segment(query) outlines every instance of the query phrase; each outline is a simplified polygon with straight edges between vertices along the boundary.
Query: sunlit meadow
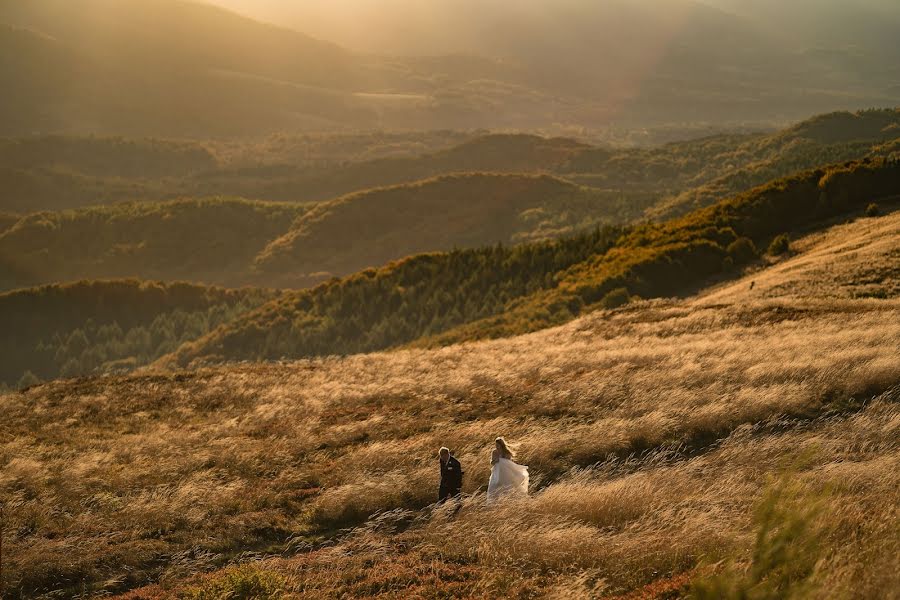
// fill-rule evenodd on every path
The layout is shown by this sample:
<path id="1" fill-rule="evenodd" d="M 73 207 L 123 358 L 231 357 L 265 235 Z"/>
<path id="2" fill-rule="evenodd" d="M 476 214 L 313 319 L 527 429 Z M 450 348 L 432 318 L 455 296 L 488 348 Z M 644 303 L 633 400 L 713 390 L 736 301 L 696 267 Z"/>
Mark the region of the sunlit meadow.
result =
<path id="1" fill-rule="evenodd" d="M 900 302 L 893 300 L 775 301 L 694 307 L 682 302 L 657 301 L 584 318 L 563 327 L 518 338 L 428 351 L 416 350 L 280 364 L 243 365 L 172 374 L 98 378 L 48 384 L 2 398 L 2 492 L 7 504 L 4 577 L 7 594 L 36 595 L 58 589 L 94 593 L 157 582 L 166 590 L 186 576 L 264 554 L 300 555 L 277 567 L 287 572 L 286 589 L 312 597 L 345 593 L 334 553 L 360 568 L 354 544 L 379 540 L 357 574 L 359 596 L 401 589 L 376 581 L 395 561 L 414 561 L 402 568 L 420 578 L 427 561 L 463 568 L 461 593 L 478 596 L 511 587 L 525 595 L 543 594 L 545 584 L 623 593 L 733 556 L 744 561 L 753 544 L 752 510 L 779 469 L 796 468 L 796 485 L 822 502 L 829 528 L 818 551 L 833 568 L 817 568 L 815 576 L 836 590 L 873 586 L 873 596 L 896 583 L 896 569 L 873 570 L 866 563 L 896 556 L 897 538 L 874 533 L 896 524 L 898 463 L 896 386 L 900 379 Z M 376 529 L 344 539 L 339 530 L 364 524 L 374 512 L 425 509 L 436 498 L 436 448 L 449 445 L 466 468 L 465 493 L 473 494 L 455 519 L 415 512 L 402 536 L 385 536 Z M 479 492 L 487 485 L 490 441 L 500 433 L 519 443 L 520 460 L 531 467 L 533 498 L 520 504 L 485 508 Z M 442 588 L 430 586 L 424 595 L 440 596 Z"/>

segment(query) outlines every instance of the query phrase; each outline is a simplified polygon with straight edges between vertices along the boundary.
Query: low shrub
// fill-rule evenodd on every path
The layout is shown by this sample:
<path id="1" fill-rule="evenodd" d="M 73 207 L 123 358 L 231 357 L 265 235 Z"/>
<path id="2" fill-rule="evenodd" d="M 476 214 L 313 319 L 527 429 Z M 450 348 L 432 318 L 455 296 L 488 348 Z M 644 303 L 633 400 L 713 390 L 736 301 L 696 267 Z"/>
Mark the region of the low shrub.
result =
<path id="1" fill-rule="evenodd" d="M 758 254 L 756 247 L 752 240 L 746 237 L 741 237 L 729 244 L 726 250 L 729 256 L 731 256 L 735 264 L 740 264 L 749 262 L 756 258 Z"/>
<path id="2" fill-rule="evenodd" d="M 604 296 L 600 303 L 603 308 L 612 309 L 623 306 L 629 303 L 631 299 L 631 297 L 627 289 L 622 287 L 611 291 Z"/>
<path id="3" fill-rule="evenodd" d="M 780 234 L 773 239 L 768 248 L 768 253 L 777 256 L 787 254 L 790 250 L 790 237 L 786 234 Z"/>

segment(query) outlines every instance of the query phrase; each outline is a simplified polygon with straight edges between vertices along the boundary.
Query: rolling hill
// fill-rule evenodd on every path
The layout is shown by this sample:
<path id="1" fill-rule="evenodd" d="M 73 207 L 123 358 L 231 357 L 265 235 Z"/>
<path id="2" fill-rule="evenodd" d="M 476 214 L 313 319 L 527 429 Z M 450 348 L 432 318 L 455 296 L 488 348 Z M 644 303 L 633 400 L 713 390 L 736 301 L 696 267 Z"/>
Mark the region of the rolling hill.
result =
<path id="1" fill-rule="evenodd" d="M 841 254 L 847 229 L 877 245 L 897 226 L 896 211 L 797 241 L 797 259 L 815 268 L 779 271 L 775 278 L 798 272 L 798 285 L 788 295 L 757 295 L 742 281 L 743 295 L 634 302 L 629 307 L 585 315 L 566 325 L 518 337 L 449 347 L 264 364 L 239 364 L 177 372 L 70 379 L 0 396 L 0 491 L 7 500 L 3 595 L 123 594 L 123 600 L 246 595 L 307 598 L 388 598 L 412 594 L 453 597 L 503 596 L 722 597 L 732 591 L 793 597 L 822 591 L 868 598 L 889 597 L 897 587 L 898 542 L 892 519 L 899 489 L 898 406 L 900 307 L 895 299 L 845 298 L 830 293 L 832 282 L 855 277 L 857 262 L 831 263 L 829 252 Z M 489 446 L 497 434 L 519 443 L 517 460 L 530 467 L 531 498 L 485 504 Z M 437 484 L 435 450 L 446 444 L 466 468 L 461 508 L 433 506 Z M 821 279 L 815 269 L 825 268 L 835 276 Z M 770 270 L 753 274 L 764 283 Z"/>
<path id="2" fill-rule="evenodd" d="M 191 142 L 167 140 L 45 136 L 0 140 L 0 209 L 20 213 L 71 208 L 130 199 L 161 200 L 176 197 L 236 196 L 273 201 L 320 201 L 373 188 L 401 184 L 458 172 L 550 173 L 579 184 L 625 195 L 634 193 L 636 204 L 643 204 L 646 192 L 659 195 L 659 207 L 651 207 L 647 215 L 657 219 L 680 214 L 790 173 L 827 163 L 895 153 L 900 134 L 900 110 L 886 109 L 820 115 L 774 133 L 718 135 L 649 147 L 627 148 L 591 145 L 571 139 L 522 134 L 440 132 L 413 134 L 377 134 L 298 136 L 274 136 L 258 142 Z"/>
<path id="3" fill-rule="evenodd" d="M 182 188 L 187 193 L 220 193 L 282 201 L 298 201 L 329 200 L 345 194 L 380 187 L 401 184 L 453 173 L 467 172 L 540 173 L 551 171 L 590 146 L 574 140 L 563 138 L 549 138 L 528 134 L 481 134 L 445 149 L 408 156 L 385 157 L 318 166 L 298 165 L 285 161 L 260 166 L 243 164 L 205 172 L 185 181 Z"/>
<path id="4" fill-rule="evenodd" d="M 25 387 L 45 380 L 101 372 L 126 372 L 148 363 L 178 347 L 183 342 L 194 339 L 278 294 L 271 291 L 254 289 L 232 290 L 205 287 L 184 283 L 165 283 L 130 280 L 84 281 L 63 285 L 49 285 L 0 294 L 0 326 L 5 332 L 0 347 L 0 386 Z"/>
<path id="5" fill-rule="evenodd" d="M 683 214 L 793 172 L 829 162 L 900 155 L 900 113 L 895 109 L 821 115 L 774 134 L 723 135 L 649 148 L 617 149 L 591 146 L 567 139 L 515 134 L 478 135 L 445 148 L 410 156 L 420 144 L 439 146 L 455 136 L 327 137 L 306 142 L 270 140 L 262 149 L 268 165 L 241 165 L 256 147 L 153 140 L 47 137 L 5 140 L 0 146 L 8 177 L 4 191 L 7 209 L 27 214 L 3 216 L 0 234 L 0 290 L 81 279 L 130 277 L 194 281 L 227 286 L 299 287 L 373 267 L 416 253 L 559 237 L 604 224 L 627 224 L 649 218 L 658 221 Z M 143 201 L 51 213 L 33 213 L 25 207 L 44 198 L 58 204 L 139 198 Z M 385 153 L 396 143 L 404 155 L 338 164 L 337 156 L 359 139 L 366 154 Z M 291 204 L 216 198 L 158 202 L 154 198 L 203 195 L 226 190 L 250 197 L 291 199 Z M 308 156 L 296 167 L 283 162 L 299 155 Z M 494 173 L 462 172 L 477 166 Z M 324 200 L 314 205 L 301 200 Z"/>
<path id="6" fill-rule="evenodd" d="M 250 283 L 253 258 L 272 240 L 286 232 L 293 221 L 308 209 L 302 204 L 272 203 L 225 199 L 203 199 L 151 203 L 139 202 L 53 213 L 35 213 L 24 217 L 0 235 L 0 289 L 11 289 L 48 283 L 92 279 L 135 277 L 143 279 L 188 280 L 237 286 Z"/>
<path id="7" fill-rule="evenodd" d="M 362 192 L 319 204 L 279 203 L 221 198 L 159 202 L 136 202 L 52 213 L 36 213 L 25 216 L 0 234 L 0 290 L 79 279 L 135 277 L 144 279 L 187 280 L 229 286 L 301 287 L 422 252 L 557 237 L 605 223 L 622 222 L 638 217 L 654 196 L 590 190 L 549 176 L 466 173 Z"/>
<path id="8" fill-rule="evenodd" d="M 635 295 L 646 298 L 680 294 L 713 278 L 733 273 L 738 267 L 751 263 L 773 238 L 839 215 L 863 210 L 871 201 L 900 195 L 899 161 L 880 159 L 808 171 L 762 186 L 724 202 L 660 224 L 647 224 L 622 231 L 610 229 L 572 238 L 510 248 L 466 250 L 418 256 L 302 291 L 289 293 L 165 357 L 159 364 L 183 367 L 196 361 L 251 360 L 365 352 L 411 343 L 444 344 L 488 337 L 510 336 L 565 322 L 594 307 L 619 305 Z"/>
<path id="9" fill-rule="evenodd" d="M 415 183 L 367 191 L 319 203 L 297 219 L 286 234 L 274 240 L 256 257 L 254 267 L 268 279 L 294 283 L 289 287 L 302 287 L 328 276 L 342 275 L 381 265 L 400 258 L 425 252 L 478 247 L 498 243 L 508 244 L 569 234 L 602 224 L 625 222 L 640 216 L 642 207 L 654 198 L 645 194 L 643 205 L 639 198 L 584 188 L 547 175 L 506 175 L 471 173 L 445 176 Z"/>

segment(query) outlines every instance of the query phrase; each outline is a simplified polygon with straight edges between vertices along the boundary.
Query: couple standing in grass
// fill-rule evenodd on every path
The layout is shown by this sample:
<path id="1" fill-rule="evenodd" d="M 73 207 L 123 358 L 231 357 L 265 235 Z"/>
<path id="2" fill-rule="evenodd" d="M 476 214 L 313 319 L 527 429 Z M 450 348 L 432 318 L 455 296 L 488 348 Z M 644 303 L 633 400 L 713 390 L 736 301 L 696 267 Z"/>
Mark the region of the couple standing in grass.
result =
<path id="1" fill-rule="evenodd" d="M 495 441 L 495 446 L 491 454 L 491 462 L 492 468 L 488 486 L 487 497 L 489 501 L 494 500 L 503 495 L 527 495 L 529 479 L 528 467 L 514 463 L 514 454 L 503 437 L 498 437 Z M 461 495 L 463 471 L 461 464 L 456 458 L 452 456 L 448 448 L 442 447 L 439 452 L 440 464 L 440 474 L 439 503 L 444 503 L 447 499 L 457 497 Z"/>

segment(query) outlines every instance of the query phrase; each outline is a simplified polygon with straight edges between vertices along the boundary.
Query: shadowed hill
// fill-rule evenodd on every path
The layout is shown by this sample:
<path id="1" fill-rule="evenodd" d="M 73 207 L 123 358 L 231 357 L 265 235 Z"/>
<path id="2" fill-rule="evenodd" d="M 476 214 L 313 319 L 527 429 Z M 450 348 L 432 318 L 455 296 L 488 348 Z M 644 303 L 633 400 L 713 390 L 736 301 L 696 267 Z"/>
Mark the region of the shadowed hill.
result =
<path id="1" fill-rule="evenodd" d="M 271 241 L 288 230 L 292 222 L 307 209 L 302 204 L 282 204 L 223 199 L 185 200 L 156 203 L 132 203 L 57 213 L 37 213 L 23 217 L 0 235 L 0 287 L 7 289 L 57 281 L 119 277 L 139 277 L 143 279 L 191 280 L 239 285 L 247 282 L 253 257 Z"/>
<path id="2" fill-rule="evenodd" d="M 364 192 L 317 204 L 294 222 L 289 232 L 271 243 L 256 259 L 255 266 L 269 277 L 289 277 L 301 282 L 327 275 L 343 275 L 409 255 L 430 251 L 483 246 L 499 242 L 505 243 L 559 236 L 602 223 L 625 222 L 640 215 L 641 203 L 635 198 L 622 199 L 617 195 L 591 190 L 548 176 L 477 174 L 459 174 L 398 186 Z"/>
<path id="3" fill-rule="evenodd" d="M 185 183 L 187 191 L 236 194 L 248 197 L 287 201 L 330 199 L 346 193 L 425 179 L 445 174 L 469 171 L 519 173 L 551 172 L 590 146 L 567 138 L 546 138 L 535 135 L 519 134 L 490 134 L 479 136 L 444 150 L 415 156 L 382 158 L 341 165 L 329 165 L 322 168 L 298 167 L 288 163 L 259 166 L 242 166 L 203 173 Z"/>
<path id="4" fill-rule="evenodd" d="M 685 292 L 711 278 L 735 273 L 736 268 L 753 261 L 774 236 L 861 208 L 874 199 L 900 194 L 900 162 L 880 159 L 805 172 L 770 184 L 675 220 L 632 228 L 620 236 L 615 230 L 541 244 L 420 256 L 285 296 L 183 348 L 160 363 L 185 366 L 196 360 L 256 359 L 364 352 L 407 343 L 449 343 L 486 337 L 509 336 L 561 323 L 586 310 L 625 303 L 633 295 L 644 297 L 667 296 Z"/>
<path id="5" fill-rule="evenodd" d="M 549 176 L 469 173 L 364 192 L 313 205 L 216 198 L 159 202 L 136 202 L 55 213 L 42 212 L 25 216 L 0 233 L 0 290 L 58 281 L 118 277 L 192 281 L 231 286 L 303 287 L 421 252 L 557 237 L 604 223 L 622 223 L 638 217 L 654 198 L 651 194 L 625 194 L 583 188 Z"/>
<path id="6" fill-rule="evenodd" d="M 565 138 L 547 138 L 534 135 L 437 132 L 417 134 L 378 134 L 302 136 L 274 136 L 260 142 L 193 142 L 45 136 L 0 141 L 0 210 L 19 212 L 61 209 L 128 199 L 162 200 L 177 196 L 202 197 L 220 195 L 290 202 L 328 200 L 349 193 L 460 172 L 550 173 L 583 185 L 634 196 L 637 204 L 643 203 L 645 193 L 657 194 L 657 206 L 650 206 L 647 215 L 658 219 L 677 215 L 802 169 L 888 152 L 880 146 L 900 139 L 900 112 L 895 108 L 823 115 L 771 134 L 721 135 L 645 148 L 617 148 L 593 146 Z"/>
<path id="7" fill-rule="evenodd" d="M 262 24 L 205 4 L 175 0 L 84 0 L 79 2 L 36 0 L 28 2 L 0 2 L 0 22 L 48 35 L 31 41 L 26 52 L 16 53 L 16 64 L 7 66 L 14 81 L 36 82 L 20 88 L 20 101 L 35 106 L 32 112 L 20 115 L 5 107 L 0 116 L 0 132 L 16 134 L 34 131 L 71 132 L 156 133 L 206 135 L 237 134 L 330 122 L 332 127 L 341 119 L 358 122 L 360 115 L 374 116 L 359 103 L 353 108 L 353 92 L 370 86 L 372 71 L 360 59 L 339 48 L 292 31 Z M 16 49 L 22 45 L 7 35 L 0 38 L 4 50 Z M 65 89 L 66 103 L 54 100 Z M 23 118 L 35 113 L 41 118 Z"/>
<path id="8" fill-rule="evenodd" d="M 21 216 L 13 213 L 0 212 L 0 235 L 15 224 L 21 219 Z"/>
<path id="9" fill-rule="evenodd" d="M 183 176 L 215 168 L 218 163 L 212 152 L 202 144 L 195 142 L 154 139 L 137 139 L 65 136 L 34 136 L 22 138 L 0 138 L 0 163 L 3 167 L 11 169 L 60 168 L 91 176 L 128 179 L 149 180 Z"/>
<path id="10" fill-rule="evenodd" d="M 184 283 L 161 283 L 130 280 L 106 281 L 86 281 L 62 285 L 51 285 L 0 294 L 0 327 L 4 332 L 0 348 L 0 385 L 32 385 L 40 380 L 77 376 L 99 371 L 128 371 L 176 348 L 185 341 L 194 339 L 274 296 L 274 292 L 254 289 L 232 290 L 205 287 Z"/>

